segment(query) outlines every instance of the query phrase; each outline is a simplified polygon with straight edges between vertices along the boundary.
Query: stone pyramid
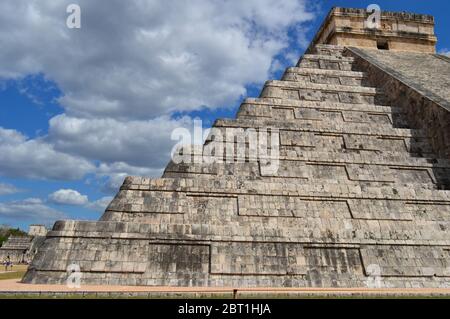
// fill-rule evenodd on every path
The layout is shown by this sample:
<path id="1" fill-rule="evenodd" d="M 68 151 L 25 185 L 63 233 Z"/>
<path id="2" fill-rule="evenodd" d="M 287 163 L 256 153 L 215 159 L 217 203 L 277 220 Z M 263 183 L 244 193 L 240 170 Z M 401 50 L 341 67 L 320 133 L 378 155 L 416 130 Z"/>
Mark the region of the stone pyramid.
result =
<path id="1" fill-rule="evenodd" d="M 169 163 L 162 178 L 127 177 L 119 192 L 98 222 L 58 221 L 48 234 L 24 279 L 27 283 L 64 283 L 68 278 L 67 265 L 78 264 L 82 273 L 82 284 L 106 284 L 169 286 L 276 287 L 442 287 L 450 281 L 450 194 L 449 187 L 450 165 L 448 149 L 449 110 L 414 87 L 414 76 L 410 85 L 391 73 L 380 61 L 392 60 L 396 53 L 376 51 L 377 42 L 372 31 L 357 32 L 356 25 L 367 17 L 365 10 L 335 8 L 330 13 L 311 46 L 296 66 L 287 69 L 281 80 L 266 82 L 259 98 L 246 99 L 240 107 L 236 120 L 216 120 L 214 128 L 225 133 L 226 128 L 270 129 L 279 139 L 279 169 L 274 173 L 263 172 L 261 161 L 250 160 L 247 153 L 233 163 Z M 403 33 L 391 30 L 387 33 L 379 32 L 377 39 L 389 36 L 392 45 L 403 44 L 409 53 L 399 53 L 398 73 L 411 54 L 445 65 L 450 63 L 428 52 L 427 39 L 434 45 L 432 35 L 417 33 L 415 43 Z M 408 26 L 431 24 L 429 16 L 383 13 L 383 22 L 400 21 Z M 353 27 L 325 35 L 330 25 L 342 17 L 352 19 Z M 375 51 L 366 48 L 369 39 L 374 41 Z M 419 113 L 412 112 L 410 107 L 423 108 Z"/>

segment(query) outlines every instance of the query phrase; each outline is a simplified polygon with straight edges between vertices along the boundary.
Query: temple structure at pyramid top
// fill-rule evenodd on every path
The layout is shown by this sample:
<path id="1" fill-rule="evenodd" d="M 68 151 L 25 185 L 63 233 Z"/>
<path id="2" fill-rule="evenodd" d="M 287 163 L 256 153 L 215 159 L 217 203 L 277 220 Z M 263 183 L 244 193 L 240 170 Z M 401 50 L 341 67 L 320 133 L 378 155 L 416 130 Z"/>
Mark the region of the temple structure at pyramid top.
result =
<path id="1" fill-rule="evenodd" d="M 434 17 L 429 15 L 416 14 L 400 12 L 377 12 L 375 7 L 369 10 L 363 9 L 337 8 L 332 9 L 323 23 L 310 45 L 309 51 L 313 51 L 315 46 L 319 44 L 327 44 L 340 46 L 359 47 L 378 49 L 432 53 L 436 52 L 435 48 L 437 39 L 434 33 Z"/>
<path id="2" fill-rule="evenodd" d="M 287 68 L 281 79 L 266 82 L 259 97 L 244 100 L 235 119 L 220 119 L 215 122 L 210 135 L 202 147 L 183 147 L 175 154 L 161 178 L 128 177 L 99 221 L 57 221 L 37 253 L 23 281 L 30 283 L 65 283 L 70 273 L 71 265 L 77 265 L 82 275 L 82 284 L 105 284 L 171 286 L 277 287 L 445 287 L 450 281 L 450 63 L 447 57 L 435 54 L 434 19 L 428 15 L 369 11 L 357 9 L 333 8 L 297 66 Z"/>

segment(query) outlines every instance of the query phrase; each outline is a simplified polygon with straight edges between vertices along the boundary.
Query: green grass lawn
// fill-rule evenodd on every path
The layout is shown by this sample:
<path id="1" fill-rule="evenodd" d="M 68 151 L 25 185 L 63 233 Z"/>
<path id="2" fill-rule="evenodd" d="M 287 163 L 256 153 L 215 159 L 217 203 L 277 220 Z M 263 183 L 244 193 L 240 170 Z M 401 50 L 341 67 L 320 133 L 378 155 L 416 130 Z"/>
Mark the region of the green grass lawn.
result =
<path id="1" fill-rule="evenodd" d="M 28 265 L 14 265 L 12 269 L 12 271 L 4 272 L 4 266 L 2 266 L 0 267 L 0 271 L 2 271 L 2 273 L 0 273 L 0 280 L 15 279 L 21 279 L 24 275 L 25 274 L 28 267 Z"/>

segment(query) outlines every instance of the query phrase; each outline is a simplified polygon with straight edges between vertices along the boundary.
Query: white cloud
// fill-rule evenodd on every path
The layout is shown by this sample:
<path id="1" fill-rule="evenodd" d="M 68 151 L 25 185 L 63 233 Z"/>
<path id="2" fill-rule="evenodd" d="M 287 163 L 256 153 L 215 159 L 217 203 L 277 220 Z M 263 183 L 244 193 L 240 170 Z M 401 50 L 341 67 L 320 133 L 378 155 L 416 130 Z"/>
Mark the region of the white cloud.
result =
<path id="1" fill-rule="evenodd" d="M 17 193 L 21 191 L 21 190 L 17 188 L 13 185 L 4 183 L 0 183 L 0 195 L 8 195 Z"/>
<path id="2" fill-rule="evenodd" d="M 22 220 L 28 220 L 31 222 L 36 222 L 40 223 L 45 222 L 52 222 L 58 219 L 66 218 L 65 214 L 59 211 L 47 206 L 41 199 L 35 198 L 29 198 L 24 200 L 18 201 L 4 202 L 0 202 L 0 216 L 4 218 L 10 218 Z"/>
<path id="3" fill-rule="evenodd" d="M 171 120 L 172 112 L 197 110 L 203 107 L 211 109 L 232 105 L 246 93 L 246 85 L 265 82 L 270 73 L 285 66 L 274 57 L 280 54 L 284 55 L 284 60 L 293 56 L 289 48 L 289 41 L 303 41 L 306 30 L 299 27 L 314 16 L 305 9 L 305 0 L 283 0 L 212 1 L 208 0 L 176 1 L 105 1 L 77 0 L 81 8 L 82 28 L 78 30 L 67 28 L 65 24 L 67 6 L 71 0 L 42 0 L 38 1 L 6 1 L 0 11 L 0 41 L 2 48 L 0 59 L 0 79 L 21 79 L 32 74 L 42 73 L 46 79 L 55 83 L 63 93 L 59 101 L 65 113 L 50 119 L 48 136 L 31 140 L 15 130 L 0 129 L 0 174 L 32 178 L 63 179 L 79 179 L 90 173 L 107 178 L 105 190 L 117 189 L 126 175 L 159 175 L 169 159 L 169 152 L 175 142 L 170 140 L 170 133 L 176 127 L 189 125 L 189 118 Z M 294 40 L 288 38 L 288 30 L 296 30 L 297 36 Z"/>
<path id="4" fill-rule="evenodd" d="M 114 194 L 118 191 L 124 180 L 128 176 L 139 176 L 156 177 L 160 177 L 163 172 L 163 168 L 156 168 L 134 167 L 122 162 L 123 163 L 116 163 L 110 164 L 101 164 L 97 170 L 97 176 L 106 178 L 105 185 L 104 183 L 103 191 L 107 193 Z"/>
<path id="5" fill-rule="evenodd" d="M 101 161 L 94 173 L 99 177 L 105 177 L 106 181 L 103 190 L 108 193 L 115 193 L 121 185 L 125 177 L 129 175 L 137 175 L 155 177 L 161 176 L 164 167 L 169 160 L 170 152 L 175 142 L 171 140 L 171 133 L 176 127 L 192 127 L 192 121 L 186 117 L 176 120 L 165 117 L 144 121 L 122 121 L 109 118 L 105 119 L 90 119 L 76 118 L 65 115 L 61 115 L 51 119 L 48 140 L 58 151 L 92 160 Z"/>
<path id="6" fill-rule="evenodd" d="M 53 146 L 47 143 L 42 139 L 27 139 L 27 137 L 15 130 L 8 130 L 0 127 L 0 174 L 14 177 L 18 176 L 32 178 L 67 179 L 77 179 L 81 178 L 88 172 L 94 171 L 95 166 L 88 161 L 78 156 L 72 156 L 55 150 Z"/>
<path id="7" fill-rule="evenodd" d="M 444 55 L 448 57 L 450 57 L 450 50 L 448 49 L 443 49 L 439 51 L 438 54 Z"/>
<path id="8" fill-rule="evenodd" d="M 86 207 L 97 212 L 104 212 L 106 208 L 113 199 L 114 198 L 110 196 L 106 196 L 96 201 L 89 203 Z"/>
<path id="9" fill-rule="evenodd" d="M 49 140 L 59 151 L 76 155 L 80 155 L 86 158 L 98 160 L 107 164 L 122 162 L 132 166 L 151 168 L 159 168 L 167 163 L 173 143 L 170 138 L 172 130 L 181 126 L 189 126 L 192 122 L 187 118 L 172 120 L 167 116 L 145 121 L 121 121 L 109 118 L 103 119 L 88 119 L 76 118 L 65 115 L 60 115 L 50 119 Z"/>
<path id="10" fill-rule="evenodd" d="M 106 196 L 99 199 L 95 201 L 90 202 L 88 196 L 80 194 L 78 191 L 70 189 L 61 189 L 49 195 L 48 198 L 49 202 L 60 205 L 65 205 L 82 206 L 88 209 L 98 212 L 103 212 L 106 208 L 108 204 L 112 201 L 113 197 L 111 196 Z"/>
<path id="11" fill-rule="evenodd" d="M 70 189 L 61 189 L 49 195 L 49 201 L 56 204 L 65 205 L 73 205 L 78 206 L 85 205 L 89 202 L 88 197 L 88 196 L 80 194 L 78 191 Z"/>
<path id="12" fill-rule="evenodd" d="M 36 2 L 11 1 L 3 4 L 0 14 L 0 40 L 4 52 L 0 58 L 0 76 L 18 78 L 27 74 L 41 72 L 57 83 L 64 93 L 61 102 L 70 114 L 122 118 L 150 118 L 167 114 L 175 110 L 193 110 L 205 105 L 212 108 L 232 103 L 245 93 L 245 84 L 266 81 L 274 56 L 288 46 L 287 29 L 311 19 L 312 15 L 305 10 L 304 0 L 286 0 L 282 2 L 274 0 L 219 1 L 199 0 L 170 2 L 166 1 L 108 1 L 107 5 L 100 1 L 82 0 L 78 1 L 82 11 L 82 28 L 78 30 L 68 29 L 65 25 L 65 10 L 70 0 L 48 0 Z"/>

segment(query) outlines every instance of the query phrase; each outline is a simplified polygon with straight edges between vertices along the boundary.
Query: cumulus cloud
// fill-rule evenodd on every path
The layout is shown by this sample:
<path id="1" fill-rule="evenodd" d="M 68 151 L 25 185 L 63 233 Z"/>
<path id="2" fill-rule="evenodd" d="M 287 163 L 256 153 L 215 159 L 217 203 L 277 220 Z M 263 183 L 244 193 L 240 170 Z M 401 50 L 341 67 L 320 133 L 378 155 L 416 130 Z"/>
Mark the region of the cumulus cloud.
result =
<path id="1" fill-rule="evenodd" d="M 112 200 L 114 198 L 111 196 L 106 196 L 94 201 L 89 201 L 88 195 L 81 195 L 78 191 L 70 189 L 61 189 L 49 195 L 48 198 L 49 202 L 60 205 L 82 206 L 88 209 L 92 210 L 96 212 L 103 212 Z"/>
<path id="2" fill-rule="evenodd" d="M 132 166 L 151 168 L 159 168 L 167 162 L 172 146 L 170 140 L 172 130 L 178 127 L 190 126 L 191 122 L 187 117 L 179 120 L 173 120 L 167 117 L 160 117 L 152 120 L 142 121 L 120 121 L 112 118 L 98 119 L 84 119 L 71 117 L 64 114 L 50 119 L 49 140 L 59 151 L 76 155 L 80 155 L 85 158 L 100 160 L 101 162 L 109 164 L 122 162 Z"/>
<path id="3" fill-rule="evenodd" d="M 35 178 L 64 179 L 64 180 L 79 179 L 89 172 L 94 171 L 95 166 L 85 159 L 78 156 L 74 156 L 61 152 L 56 151 L 53 146 L 47 143 L 42 138 L 33 139 L 29 139 L 18 131 L 6 129 L 0 127 L 0 174 L 14 177 L 18 176 L 22 177 Z"/>
<path id="4" fill-rule="evenodd" d="M 117 0 L 103 1 L 79 0 L 82 19 L 82 29 L 67 29 L 66 24 L 66 8 L 71 0 L 44 0 L 40 1 L 6 1 L 0 11 L 0 41 L 2 48 L 0 59 L 0 79 L 21 79 L 34 74 L 42 74 L 62 91 L 58 101 L 65 111 L 50 120 L 48 134 L 33 140 L 14 130 L 0 129 L 0 174 L 32 178 L 63 179 L 79 179 L 89 173 L 106 180 L 104 189 L 109 192 L 118 187 L 126 175 L 158 176 L 169 159 L 169 153 L 175 142 L 170 140 L 170 133 L 176 127 L 189 125 L 190 118 L 173 119 L 174 112 L 187 112 L 204 108 L 214 109 L 232 105 L 245 94 L 247 85 L 265 82 L 270 73 L 285 68 L 284 62 L 294 55 L 289 46 L 288 32 L 294 30 L 297 35 L 294 40 L 305 46 L 303 25 L 314 17 L 306 8 L 305 0 L 267 0 L 223 1 L 198 0 L 186 1 L 127 1 Z"/>
<path id="5" fill-rule="evenodd" d="M 97 212 L 104 212 L 106 208 L 113 199 L 113 197 L 111 196 L 107 196 L 93 202 L 89 203 L 86 207 Z"/>
<path id="6" fill-rule="evenodd" d="M 439 54 L 444 55 L 448 57 L 450 57 L 450 50 L 448 49 L 443 49 L 438 52 Z"/>
<path id="7" fill-rule="evenodd" d="M 8 195 L 17 193 L 21 191 L 21 190 L 17 188 L 13 185 L 4 183 L 0 183 L 0 195 Z"/>
<path id="8" fill-rule="evenodd" d="M 0 16 L 0 39 L 4 53 L 0 57 L 0 76 L 7 78 L 18 78 L 30 73 L 41 72 L 56 82 L 63 92 L 61 103 L 70 114 L 86 117 L 93 116 L 123 118 L 148 118 L 168 114 L 173 111 L 197 109 L 202 106 L 215 107 L 230 104 L 244 94 L 246 84 L 264 81 L 267 77 L 274 56 L 288 46 L 287 28 L 309 20 L 313 17 L 306 9 L 303 0 L 286 0 L 282 2 L 273 0 L 219 1 L 199 0 L 170 2 L 154 0 L 144 1 L 130 1 L 112 0 L 106 5 L 101 1 L 82 0 L 78 1 L 82 11 L 82 28 L 78 30 L 68 29 L 65 24 L 65 10 L 70 0 L 49 0 L 35 2 L 25 1 L 10 1 L 2 5 Z"/>
<path id="9" fill-rule="evenodd" d="M 88 197 L 88 196 L 80 194 L 78 191 L 70 189 L 61 189 L 49 195 L 49 201 L 56 204 L 63 205 L 71 205 L 78 206 L 85 205 L 89 202 Z"/>
<path id="10" fill-rule="evenodd" d="M 163 168 L 157 168 L 135 167 L 122 162 L 118 162 L 111 164 L 107 164 L 103 163 L 98 167 L 97 172 L 97 177 L 105 179 L 105 182 L 102 190 L 106 193 L 114 194 L 118 191 L 124 180 L 126 176 L 140 176 L 157 177 L 161 176 L 163 172 Z"/>
<path id="11" fill-rule="evenodd" d="M 27 220 L 31 222 L 36 222 L 40 223 L 45 222 L 52 222 L 58 219 L 66 218 L 65 214 L 46 205 L 41 199 L 35 198 L 28 198 L 28 199 L 17 201 L 4 202 L 0 203 L 0 216 L 4 218 L 9 218 L 21 220 Z"/>

